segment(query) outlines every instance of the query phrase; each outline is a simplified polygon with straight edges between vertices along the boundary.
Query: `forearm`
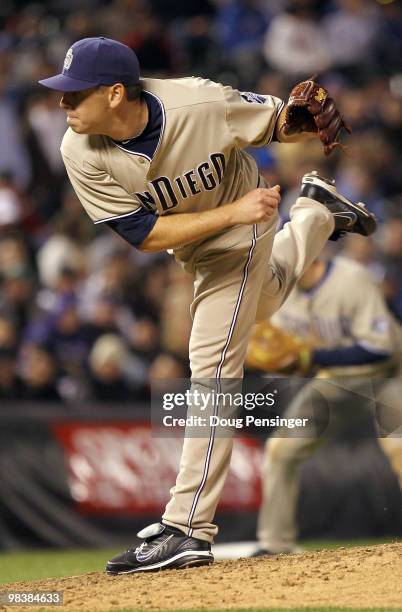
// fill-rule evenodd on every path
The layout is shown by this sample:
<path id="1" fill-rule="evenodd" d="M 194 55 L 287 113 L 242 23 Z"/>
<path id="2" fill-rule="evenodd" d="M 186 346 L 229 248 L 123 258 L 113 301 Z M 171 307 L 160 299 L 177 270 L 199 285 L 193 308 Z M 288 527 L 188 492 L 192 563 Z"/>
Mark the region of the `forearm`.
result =
<path id="1" fill-rule="evenodd" d="M 301 142 L 318 136 L 318 132 L 299 132 L 288 135 L 284 133 L 283 128 L 286 120 L 286 116 L 287 106 L 285 105 L 280 114 L 277 120 L 276 126 L 275 133 L 276 140 L 282 143 L 292 143 Z"/>
<path id="2" fill-rule="evenodd" d="M 140 250 L 146 252 L 155 252 L 177 248 L 201 239 L 206 238 L 236 224 L 235 217 L 233 213 L 233 205 L 229 204 L 214 209 L 197 213 L 189 213 L 175 214 L 159 217 L 155 225 L 149 234 L 140 246 Z"/>
<path id="3" fill-rule="evenodd" d="M 276 214 L 280 199 L 280 186 L 276 185 L 271 188 L 257 188 L 247 193 L 237 200 L 214 209 L 195 213 L 174 214 L 160 217 L 139 248 L 146 252 L 156 252 L 164 250 L 177 248 L 208 237 L 235 225 L 249 225 L 266 221 Z"/>

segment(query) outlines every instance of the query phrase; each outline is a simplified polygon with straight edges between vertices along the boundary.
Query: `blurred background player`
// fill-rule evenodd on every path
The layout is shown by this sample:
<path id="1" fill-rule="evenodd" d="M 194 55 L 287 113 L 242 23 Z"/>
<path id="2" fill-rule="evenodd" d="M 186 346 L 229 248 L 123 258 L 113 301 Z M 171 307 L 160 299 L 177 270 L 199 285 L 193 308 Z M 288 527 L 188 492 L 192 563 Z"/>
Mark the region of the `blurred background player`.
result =
<path id="1" fill-rule="evenodd" d="M 258 518 L 258 538 L 259 548 L 255 555 L 296 552 L 297 530 L 296 512 L 300 485 L 300 467 L 321 445 L 335 436 L 347 424 L 350 429 L 361 427 L 363 415 L 372 415 L 378 434 L 386 435 L 402 424 L 402 412 L 399 399 L 402 388 L 398 379 L 392 378 L 398 371 L 398 351 L 401 346 L 401 329 L 390 313 L 379 289 L 364 267 L 341 256 L 331 260 L 317 259 L 305 272 L 282 307 L 271 319 L 271 323 L 288 333 L 301 339 L 286 365 L 307 372 L 314 372 L 315 376 L 302 387 L 282 416 L 288 418 L 310 418 L 307 427 L 290 430 L 278 429 L 266 443 L 263 470 L 263 499 Z M 249 365 L 262 366 L 264 356 L 257 351 L 262 348 L 268 354 L 270 349 L 269 338 L 261 348 L 262 325 L 255 332 L 249 348 Z M 400 448 L 400 438 L 396 437 L 381 445 L 393 464 Z"/>

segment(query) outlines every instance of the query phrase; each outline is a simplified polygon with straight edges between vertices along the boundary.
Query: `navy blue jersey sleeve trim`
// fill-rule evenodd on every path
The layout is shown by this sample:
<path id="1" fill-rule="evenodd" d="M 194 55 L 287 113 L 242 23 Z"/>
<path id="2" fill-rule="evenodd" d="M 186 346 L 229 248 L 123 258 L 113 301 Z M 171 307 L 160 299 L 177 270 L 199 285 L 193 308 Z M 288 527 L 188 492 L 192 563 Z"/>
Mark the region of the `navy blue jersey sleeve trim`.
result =
<path id="1" fill-rule="evenodd" d="M 121 219 L 130 216 L 134 214 L 136 214 L 143 208 L 139 206 L 133 210 L 127 213 L 125 213 L 121 215 L 115 215 L 115 216 L 104 219 L 98 220 L 99 221 L 94 221 L 95 224 L 98 224 L 105 223 L 111 220 Z"/>
<path id="2" fill-rule="evenodd" d="M 137 248 L 141 245 L 154 226 L 158 218 L 158 216 L 151 212 L 143 209 L 136 212 L 135 214 L 128 216 L 109 220 L 105 222 L 107 225 L 132 245 Z"/>
<path id="3" fill-rule="evenodd" d="M 282 104 L 278 107 L 277 114 L 271 140 L 270 143 L 275 142 L 280 142 L 277 137 L 276 132 L 279 117 L 282 111 L 285 106 L 285 102 L 282 101 Z"/>
<path id="4" fill-rule="evenodd" d="M 365 349 L 360 345 L 356 344 L 351 346 L 331 349 L 316 349 L 313 354 L 313 363 L 322 366 L 339 366 L 360 365 L 372 363 L 386 359 L 390 355 L 386 354 L 381 354 Z"/>

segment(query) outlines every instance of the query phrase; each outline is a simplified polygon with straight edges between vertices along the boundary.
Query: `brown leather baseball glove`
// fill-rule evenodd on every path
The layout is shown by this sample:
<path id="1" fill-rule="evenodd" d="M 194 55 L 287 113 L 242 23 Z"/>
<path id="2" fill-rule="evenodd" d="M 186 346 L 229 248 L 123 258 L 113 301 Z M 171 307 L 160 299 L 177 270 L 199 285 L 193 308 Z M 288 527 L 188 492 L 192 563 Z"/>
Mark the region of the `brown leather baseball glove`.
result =
<path id="1" fill-rule="evenodd" d="M 302 82 L 295 86 L 291 91 L 286 110 L 285 121 L 282 128 L 285 135 L 289 135 L 302 132 L 318 132 L 319 136 L 324 148 L 324 152 L 327 157 L 337 146 L 341 146 L 338 140 L 341 130 L 344 129 L 351 134 L 351 129 L 345 122 L 343 117 L 336 108 L 334 100 L 329 95 L 327 90 L 316 82 L 313 77 L 310 79 Z"/>
<path id="2" fill-rule="evenodd" d="M 301 339 L 286 332 L 275 326 L 268 321 L 265 321 L 256 325 L 253 331 L 248 347 L 245 364 L 249 368 L 275 373 L 305 373 L 310 369 L 311 363 L 311 350 Z"/>

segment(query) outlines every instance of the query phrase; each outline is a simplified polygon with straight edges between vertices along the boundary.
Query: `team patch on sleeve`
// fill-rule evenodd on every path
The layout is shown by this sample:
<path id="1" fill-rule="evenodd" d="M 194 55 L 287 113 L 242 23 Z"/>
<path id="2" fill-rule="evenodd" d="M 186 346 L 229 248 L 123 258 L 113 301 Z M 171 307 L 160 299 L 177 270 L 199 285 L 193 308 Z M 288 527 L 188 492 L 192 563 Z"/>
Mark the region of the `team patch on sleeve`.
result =
<path id="1" fill-rule="evenodd" d="M 247 102 L 250 103 L 264 104 L 266 103 L 266 99 L 264 96 L 257 94 L 253 92 L 240 92 L 241 97 Z"/>
<path id="2" fill-rule="evenodd" d="M 387 333 L 389 330 L 389 321 L 388 319 L 384 317 L 378 316 L 373 319 L 372 324 L 372 330 L 377 333 Z"/>

